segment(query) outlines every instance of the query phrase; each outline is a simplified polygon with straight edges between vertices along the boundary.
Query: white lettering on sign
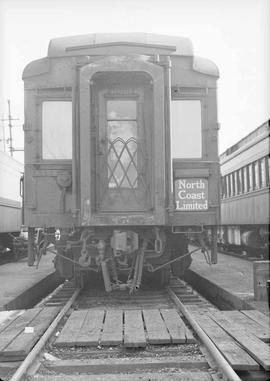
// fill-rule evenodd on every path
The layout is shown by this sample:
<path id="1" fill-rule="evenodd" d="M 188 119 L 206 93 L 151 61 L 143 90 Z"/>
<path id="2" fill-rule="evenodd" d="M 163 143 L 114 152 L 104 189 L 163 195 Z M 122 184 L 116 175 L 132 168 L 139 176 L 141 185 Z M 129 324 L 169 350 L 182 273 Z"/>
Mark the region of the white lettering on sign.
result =
<path id="1" fill-rule="evenodd" d="M 186 179 L 177 179 L 175 182 L 175 205 L 177 211 L 201 211 L 208 210 L 208 180 L 204 179 L 188 178 Z"/>

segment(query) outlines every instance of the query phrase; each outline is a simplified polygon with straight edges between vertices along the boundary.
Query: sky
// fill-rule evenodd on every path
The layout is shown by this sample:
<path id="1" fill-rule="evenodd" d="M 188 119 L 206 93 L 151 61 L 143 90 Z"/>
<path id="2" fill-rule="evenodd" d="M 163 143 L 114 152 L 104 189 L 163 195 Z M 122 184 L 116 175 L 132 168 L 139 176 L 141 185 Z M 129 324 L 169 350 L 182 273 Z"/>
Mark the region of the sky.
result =
<path id="1" fill-rule="evenodd" d="M 31 61 L 46 56 L 49 42 L 51 38 L 73 35 L 104 32 L 144 32 L 189 37 L 193 44 L 195 55 L 210 59 L 219 67 L 220 77 L 218 84 L 218 120 L 220 124 L 219 147 L 221 153 L 268 119 L 270 114 L 270 0 L 74 0 L 0 0 L 0 119 L 5 119 L 8 115 L 7 99 L 10 99 L 12 117 L 19 120 L 13 120 L 14 149 L 23 149 L 23 82 L 21 78 L 24 67 Z M 15 152 L 14 157 L 18 160 L 23 161 L 23 152 Z M 0 139 L 3 140 L 3 122 L 0 121 Z M 4 143 L 0 140 L 0 151 Z M 8 129 L 6 128 L 6 139 L 8 136 Z"/>

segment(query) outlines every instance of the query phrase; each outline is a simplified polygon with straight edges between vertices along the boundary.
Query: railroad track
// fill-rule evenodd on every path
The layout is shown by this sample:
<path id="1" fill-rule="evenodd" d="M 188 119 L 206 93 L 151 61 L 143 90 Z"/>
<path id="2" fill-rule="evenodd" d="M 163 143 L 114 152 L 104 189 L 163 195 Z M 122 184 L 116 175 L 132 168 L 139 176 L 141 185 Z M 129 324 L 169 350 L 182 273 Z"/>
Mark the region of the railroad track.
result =
<path id="1" fill-rule="evenodd" d="M 15 381 L 23 379 L 41 381 L 75 380 L 79 381 L 86 380 L 183 380 L 188 381 L 221 380 L 220 374 L 228 375 L 223 379 L 241 380 L 194 320 L 191 315 L 211 310 L 216 311 L 215 307 L 195 292 L 183 281 L 173 277 L 168 288 L 159 290 L 153 287 L 146 287 L 134 295 L 130 295 L 126 292 L 114 292 L 109 295 L 99 289 L 88 288 L 83 290 L 75 289 L 71 282 L 67 282 L 59 287 L 48 297 L 41 302 L 38 306 L 57 308 L 61 310 L 47 330 L 11 378 L 11 381 Z M 74 333 L 80 324 L 83 328 L 82 321 L 88 322 L 85 332 L 88 336 L 88 343 L 84 342 L 83 334 L 79 339 Z M 96 332 L 93 321 L 99 321 L 101 325 L 99 336 L 94 343 L 91 327 Z M 167 326 L 166 335 L 160 324 Z M 92 343 L 89 337 L 89 333 L 92 338 Z"/>
<path id="2" fill-rule="evenodd" d="M 237 253 L 236 252 L 223 250 L 219 248 L 218 251 L 222 254 L 223 254 L 237 258 L 251 262 L 263 260 L 265 260 L 266 259 L 262 257 L 264 256 L 252 257 L 248 255 Z"/>
<path id="3" fill-rule="evenodd" d="M 0 266 L 8 263 L 12 263 L 17 262 L 26 257 L 26 255 L 21 255 L 17 257 L 9 252 L 10 253 L 5 254 L 1 254 L 0 252 Z"/>
<path id="4" fill-rule="evenodd" d="M 270 259 L 268 258 L 263 257 L 263 255 L 257 256 L 251 256 L 247 254 L 241 254 L 241 253 L 230 250 L 226 250 L 220 247 L 218 247 L 218 253 L 223 254 L 237 258 L 247 261 L 252 262 L 257 261 Z M 189 244 L 191 245 L 190 246 L 194 248 L 199 246 L 194 242 L 193 242 Z M 209 249 L 210 251 L 210 248 Z"/>

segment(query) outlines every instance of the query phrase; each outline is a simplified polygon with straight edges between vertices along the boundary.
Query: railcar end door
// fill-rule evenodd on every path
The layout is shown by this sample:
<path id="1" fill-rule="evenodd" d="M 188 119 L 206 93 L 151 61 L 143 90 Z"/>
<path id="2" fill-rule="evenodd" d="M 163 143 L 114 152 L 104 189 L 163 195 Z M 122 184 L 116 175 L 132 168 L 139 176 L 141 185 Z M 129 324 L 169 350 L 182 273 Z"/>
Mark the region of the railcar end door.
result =
<path id="1" fill-rule="evenodd" d="M 88 65 L 82 69 L 80 79 L 80 173 L 81 191 L 82 223 L 86 225 L 97 224 L 108 224 L 121 222 L 120 216 L 131 216 L 127 223 L 138 224 L 151 224 L 164 223 L 165 217 L 165 170 L 164 123 L 163 72 L 162 68 L 143 61 L 128 57 L 115 58 L 107 57 L 92 65 Z"/>

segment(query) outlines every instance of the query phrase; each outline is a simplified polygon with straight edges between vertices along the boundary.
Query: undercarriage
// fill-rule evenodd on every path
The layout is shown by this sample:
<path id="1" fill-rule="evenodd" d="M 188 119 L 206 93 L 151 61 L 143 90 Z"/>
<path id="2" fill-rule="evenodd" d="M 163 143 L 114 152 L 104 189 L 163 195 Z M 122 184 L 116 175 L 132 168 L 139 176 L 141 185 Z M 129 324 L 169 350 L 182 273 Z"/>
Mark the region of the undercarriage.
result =
<path id="1" fill-rule="evenodd" d="M 102 274 L 105 289 L 108 293 L 114 290 L 123 290 L 127 289 L 132 293 L 139 289 L 142 283 L 146 278 L 155 276 L 155 280 L 162 286 L 168 283 L 172 271 L 174 275 L 181 276 L 189 266 L 191 262 L 191 258 L 188 252 L 187 237 L 181 234 L 174 234 L 167 229 L 157 227 L 149 228 L 133 227 L 117 229 L 102 227 L 94 228 L 80 228 L 72 231 L 62 230 L 55 242 L 56 254 L 55 267 L 62 277 L 66 279 L 74 278 L 77 285 L 82 288 L 85 282 L 96 274 Z"/>

